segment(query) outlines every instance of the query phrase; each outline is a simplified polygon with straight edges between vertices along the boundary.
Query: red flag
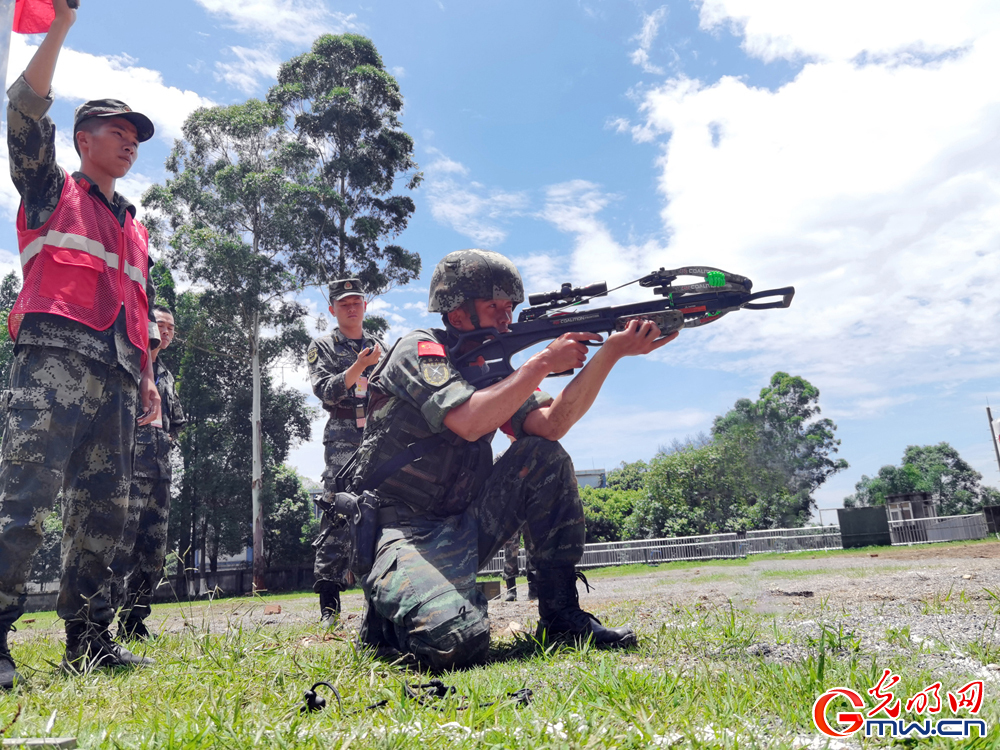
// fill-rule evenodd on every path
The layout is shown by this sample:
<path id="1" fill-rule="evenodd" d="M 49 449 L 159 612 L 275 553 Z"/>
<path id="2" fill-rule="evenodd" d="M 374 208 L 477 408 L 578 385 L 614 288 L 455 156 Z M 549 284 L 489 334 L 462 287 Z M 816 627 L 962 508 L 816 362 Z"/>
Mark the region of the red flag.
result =
<path id="1" fill-rule="evenodd" d="M 16 0 L 13 27 L 14 32 L 24 34 L 44 33 L 48 31 L 54 19 L 55 13 L 52 0 Z"/>

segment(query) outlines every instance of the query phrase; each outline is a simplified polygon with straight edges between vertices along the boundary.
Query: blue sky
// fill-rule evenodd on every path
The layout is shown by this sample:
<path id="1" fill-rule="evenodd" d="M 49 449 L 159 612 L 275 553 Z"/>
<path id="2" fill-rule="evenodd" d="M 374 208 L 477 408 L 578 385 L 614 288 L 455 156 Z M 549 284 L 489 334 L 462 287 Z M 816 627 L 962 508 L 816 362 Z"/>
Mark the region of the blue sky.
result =
<path id="1" fill-rule="evenodd" d="M 650 458 L 658 447 L 704 430 L 739 397 L 754 397 L 777 369 L 804 376 L 820 389 L 824 415 L 834 418 L 849 467 L 816 494 L 821 507 L 836 507 L 861 476 L 900 460 L 906 445 L 948 441 L 995 486 L 1000 479 L 985 417 L 987 398 L 1000 407 L 997 256 L 1000 221 L 1000 96 L 993 82 L 1000 65 L 1000 8 L 989 2 L 838 1 L 714 0 L 693 3 L 388 0 L 367 4 L 318 0 L 183 0 L 144 4 L 85 0 L 56 75 L 54 108 L 64 166 L 77 167 L 67 134 L 73 107 L 88 97 L 117 96 L 150 115 L 160 130 L 119 190 L 134 199 L 164 176 L 163 162 L 184 118 L 197 106 L 232 103 L 265 94 L 281 61 L 305 50 L 320 32 L 356 32 L 372 38 L 406 98 L 403 126 L 413 136 L 424 183 L 414 196 L 418 210 L 399 243 L 423 256 L 425 277 L 372 303 L 391 320 L 393 336 L 435 320 L 423 313 L 430 271 L 441 256 L 460 247 L 485 246 L 515 258 L 531 291 L 546 291 L 565 281 L 620 283 L 662 266 L 708 264 L 749 276 L 758 289 L 795 284 L 798 296 L 789 310 L 736 313 L 708 328 L 688 331 L 653 357 L 620 364 L 593 409 L 564 441 L 580 469 Z M 0 164 L 0 272 L 16 265 L 15 192 Z M 294 450 L 290 462 L 315 479 L 322 471 L 321 417 L 316 418 L 313 441 Z M 37 39 L 15 37 L 8 79 L 22 70 Z M 308 391 L 303 367 L 285 367 L 279 377 Z M 319 294 L 306 300 L 318 315 L 325 307 Z"/>

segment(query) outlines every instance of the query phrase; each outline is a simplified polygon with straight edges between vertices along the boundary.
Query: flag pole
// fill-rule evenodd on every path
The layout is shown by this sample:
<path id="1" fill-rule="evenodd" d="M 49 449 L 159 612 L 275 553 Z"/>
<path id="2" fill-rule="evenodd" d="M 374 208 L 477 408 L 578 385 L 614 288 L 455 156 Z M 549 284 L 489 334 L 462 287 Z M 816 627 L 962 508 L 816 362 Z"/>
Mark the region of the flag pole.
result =
<path id="1" fill-rule="evenodd" d="M 1000 444 L 998 444 L 998 437 L 994 431 L 992 414 L 989 406 L 986 407 L 989 423 L 993 446 L 997 457 L 998 467 L 1000 467 Z"/>
<path id="2" fill-rule="evenodd" d="M 6 83 L 12 31 L 15 8 L 15 0 L 0 0 L 0 83 L 6 92 Z M 4 118 L 4 114 L 0 114 L 0 122 Z M 0 107 L 5 112 L 6 107 Z M 0 100 L 4 96 L 0 94 Z"/>

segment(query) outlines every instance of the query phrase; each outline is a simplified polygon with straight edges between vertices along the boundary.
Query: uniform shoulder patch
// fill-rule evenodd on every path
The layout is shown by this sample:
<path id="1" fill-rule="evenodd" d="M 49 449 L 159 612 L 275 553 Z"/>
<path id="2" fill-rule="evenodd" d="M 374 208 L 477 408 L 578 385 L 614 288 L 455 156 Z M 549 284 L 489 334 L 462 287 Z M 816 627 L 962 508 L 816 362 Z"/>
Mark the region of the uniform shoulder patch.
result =
<path id="1" fill-rule="evenodd" d="M 417 349 L 418 357 L 435 357 L 446 358 L 446 353 L 443 345 L 437 342 L 429 341 L 419 341 Z"/>
<path id="2" fill-rule="evenodd" d="M 316 362 L 318 358 L 318 349 L 315 345 L 309 348 L 307 355 L 307 363 L 312 364 Z"/>
<path id="3" fill-rule="evenodd" d="M 447 359 L 441 358 L 420 360 L 420 373 L 423 380 L 429 385 L 433 387 L 438 387 L 445 384 L 450 378 L 450 371 Z"/>

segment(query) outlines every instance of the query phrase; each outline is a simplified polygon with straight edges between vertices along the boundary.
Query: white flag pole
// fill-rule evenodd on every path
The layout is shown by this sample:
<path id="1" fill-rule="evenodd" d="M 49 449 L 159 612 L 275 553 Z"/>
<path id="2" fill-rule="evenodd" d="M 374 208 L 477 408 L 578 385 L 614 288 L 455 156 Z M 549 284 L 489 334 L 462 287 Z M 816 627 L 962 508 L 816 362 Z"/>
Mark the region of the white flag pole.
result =
<path id="1" fill-rule="evenodd" d="M 993 446 L 995 450 L 998 463 L 1000 467 L 1000 444 L 998 444 L 998 437 L 994 429 L 994 423 L 990 407 L 987 405 L 987 412 L 992 440 Z"/>
<path id="2" fill-rule="evenodd" d="M 15 0 L 0 0 L 0 82 L 5 92 L 9 57 L 15 6 Z M 0 121 L 5 116 L 0 113 Z M 6 107 L 1 108 L 5 112 Z"/>

